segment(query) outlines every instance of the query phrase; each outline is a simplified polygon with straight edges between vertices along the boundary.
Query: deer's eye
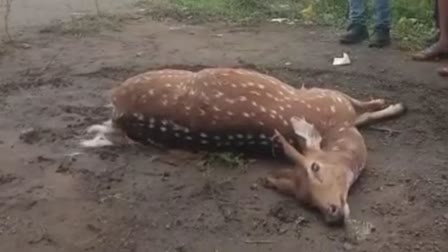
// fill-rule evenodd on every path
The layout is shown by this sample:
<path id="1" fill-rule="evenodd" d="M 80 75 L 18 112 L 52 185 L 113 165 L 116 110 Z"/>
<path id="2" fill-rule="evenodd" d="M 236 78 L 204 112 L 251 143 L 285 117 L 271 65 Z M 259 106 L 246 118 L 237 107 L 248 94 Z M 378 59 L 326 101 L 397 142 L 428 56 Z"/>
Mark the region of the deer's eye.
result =
<path id="1" fill-rule="evenodd" d="M 311 168 L 312 171 L 314 172 L 318 172 L 320 170 L 320 166 L 316 163 L 314 163 L 316 162 L 312 163 Z"/>

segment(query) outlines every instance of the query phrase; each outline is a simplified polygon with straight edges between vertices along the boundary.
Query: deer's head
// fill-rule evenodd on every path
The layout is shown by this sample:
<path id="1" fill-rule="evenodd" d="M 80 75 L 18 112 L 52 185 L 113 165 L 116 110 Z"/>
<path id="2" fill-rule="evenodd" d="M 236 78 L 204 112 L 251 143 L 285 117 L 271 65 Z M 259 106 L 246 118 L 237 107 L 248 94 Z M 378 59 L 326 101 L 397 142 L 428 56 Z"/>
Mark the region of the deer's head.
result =
<path id="1" fill-rule="evenodd" d="M 343 224 L 345 220 L 349 217 L 350 209 L 347 200 L 349 189 L 354 176 L 350 166 L 349 158 L 344 151 L 324 150 L 321 148 L 322 136 L 314 126 L 302 119 L 293 118 L 291 121 L 295 134 L 301 139 L 303 150 L 301 153 L 288 143 L 280 133 L 276 132 L 276 136 L 281 144 L 287 157 L 288 157 L 294 162 L 294 168 L 288 177 L 282 179 L 289 179 L 291 193 L 296 196 L 299 200 L 304 201 L 319 209 L 324 216 L 327 223 L 332 224 Z"/>

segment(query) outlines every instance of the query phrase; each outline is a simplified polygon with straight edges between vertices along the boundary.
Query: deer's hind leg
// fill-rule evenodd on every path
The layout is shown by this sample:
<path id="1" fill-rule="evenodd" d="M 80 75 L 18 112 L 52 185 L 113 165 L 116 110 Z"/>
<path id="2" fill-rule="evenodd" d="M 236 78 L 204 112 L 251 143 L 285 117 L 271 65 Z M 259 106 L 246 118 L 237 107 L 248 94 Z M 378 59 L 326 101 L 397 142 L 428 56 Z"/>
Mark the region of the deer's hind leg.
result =
<path id="1" fill-rule="evenodd" d="M 401 103 L 397 103 L 397 104 L 390 105 L 384 109 L 372 112 L 366 112 L 360 115 L 356 118 L 355 123 L 356 126 L 360 126 L 375 122 L 376 121 L 399 115 L 405 112 L 406 110 L 405 106 Z"/>
<path id="2" fill-rule="evenodd" d="M 371 112 L 381 110 L 385 108 L 386 103 L 384 99 L 373 99 L 369 101 L 362 101 L 349 96 L 345 94 L 346 100 L 347 98 L 356 110 L 361 110 L 364 112 Z"/>
<path id="3" fill-rule="evenodd" d="M 127 137 L 124 132 L 115 126 L 112 120 L 108 120 L 100 124 L 96 124 L 91 126 L 87 129 L 87 133 L 91 134 L 95 134 L 94 138 L 86 140 L 82 140 L 80 143 L 81 146 L 87 148 L 97 148 L 116 145 L 130 144 L 132 142 Z"/>

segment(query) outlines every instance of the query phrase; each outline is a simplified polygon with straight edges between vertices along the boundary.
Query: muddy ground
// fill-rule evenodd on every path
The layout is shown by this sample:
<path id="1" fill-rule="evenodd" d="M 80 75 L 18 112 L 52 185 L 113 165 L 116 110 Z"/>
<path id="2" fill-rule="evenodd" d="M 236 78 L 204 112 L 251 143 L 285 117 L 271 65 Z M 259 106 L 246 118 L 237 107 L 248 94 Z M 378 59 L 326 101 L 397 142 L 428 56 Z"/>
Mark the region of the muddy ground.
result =
<path id="1" fill-rule="evenodd" d="M 372 50 L 365 45 L 348 48 L 338 46 L 335 30 L 316 27 L 295 27 L 265 23 L 255 27 L 242 27 L 219 24 L 188 25 L 168 20 L 161 22 L 141 20 L 129 22 L 120 32 L 104 31 L 98 34 L 81 37 L 40 32 L 35 28 L 26 30 L 17 40 L 30 46 L 7 47 L 0 60 L 0 251 L 28 252 L 75 251 L 195 251 L 235 252 L 240 251 L 448 251 L 448 150 L 448 84 L 434 74 L 436 65 L 410 62 L 405 54 L 394 49 Z M 86 151 L 78 147 L 79 140 L 84 137 L 86 126 L 108 119 L 107 91 L 128 77 L 146 70 L 168 66 L 189 69 L 198 69 L 205 66 L 237 66 L 252 68 L 271 74 L 291 84 L 337 88 L 360 98 L 378 97 L 404 102 L 409 109 L 407 115 L 376 126 L 395 130 L 391 134 L 377 129 L 363 129 L 370 153 L 367 169 L 353 189 L 350 198 L 353 218 L 371 223 L 374 227 L 364 241 L 354 242 L 343 229 L 326 227 L 318 214 L 289 199 L 257 185 L 257 180 L 282 163 L 276 160 L 255 160 L 246 167 L 231 168 L 218 166 L 204 168 L 198 165 L 198 156 L 187 152 L 163 153 L 149 148 L 129 147 Z M 331 67 L 332 57 L 340 55 L 345 50 L 352 56 L 353 65 L 345 67 Z"/>

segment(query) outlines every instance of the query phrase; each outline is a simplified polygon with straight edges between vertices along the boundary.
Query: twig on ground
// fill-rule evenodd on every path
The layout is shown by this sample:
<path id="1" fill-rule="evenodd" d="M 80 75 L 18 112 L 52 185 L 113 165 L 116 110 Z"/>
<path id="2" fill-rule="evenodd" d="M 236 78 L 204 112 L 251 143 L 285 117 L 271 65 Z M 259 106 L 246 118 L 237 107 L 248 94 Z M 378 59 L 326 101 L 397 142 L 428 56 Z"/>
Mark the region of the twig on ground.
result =
<path id="1" fill-rule="evenodd" d="M 394 134 L 399 134 L 403 132 L 399 130 L 395 130 L 388 127 L 382 127 L 370 126 L 366 129 L 368 129 L 376 131 L 385 132 L 389 135 L 387 136 L 392 136 Z"/>
<path id="2" fill-rule="evenodd" d="M 56 58 L 63 50 L 62 48 L 61 50 L 60 50 L 49 60 L 45 66 L 41 69 L 40 74 L 44 73 L 49 68 L 51 64 L 53 64 Z"/>
<path id="3" fill-rule="evenodd" d="M 252 240 L 248 239 L 244 241 L 245 243 L 250 244 L 270 244 L 274 243 L 273 241 L 269 240 Z"/>
<path id="4" fill-rule="evenodd" d="M 12 42 L 13 40 L 11 34 L 10 36 L 9 25 L 9 19 L 11 11 L 11 8 L 13 0 L 5 0 L 5 6 L 4 23 L 4 28 L 6 36 L 7 36 L 8 42 Z"/>
<path id="5" fill-rule="evenodd" d="M 99 0 L 94 0 L 97 14 L 99 17 L 101 14 L 101 13 L 99 5 Z"/>

